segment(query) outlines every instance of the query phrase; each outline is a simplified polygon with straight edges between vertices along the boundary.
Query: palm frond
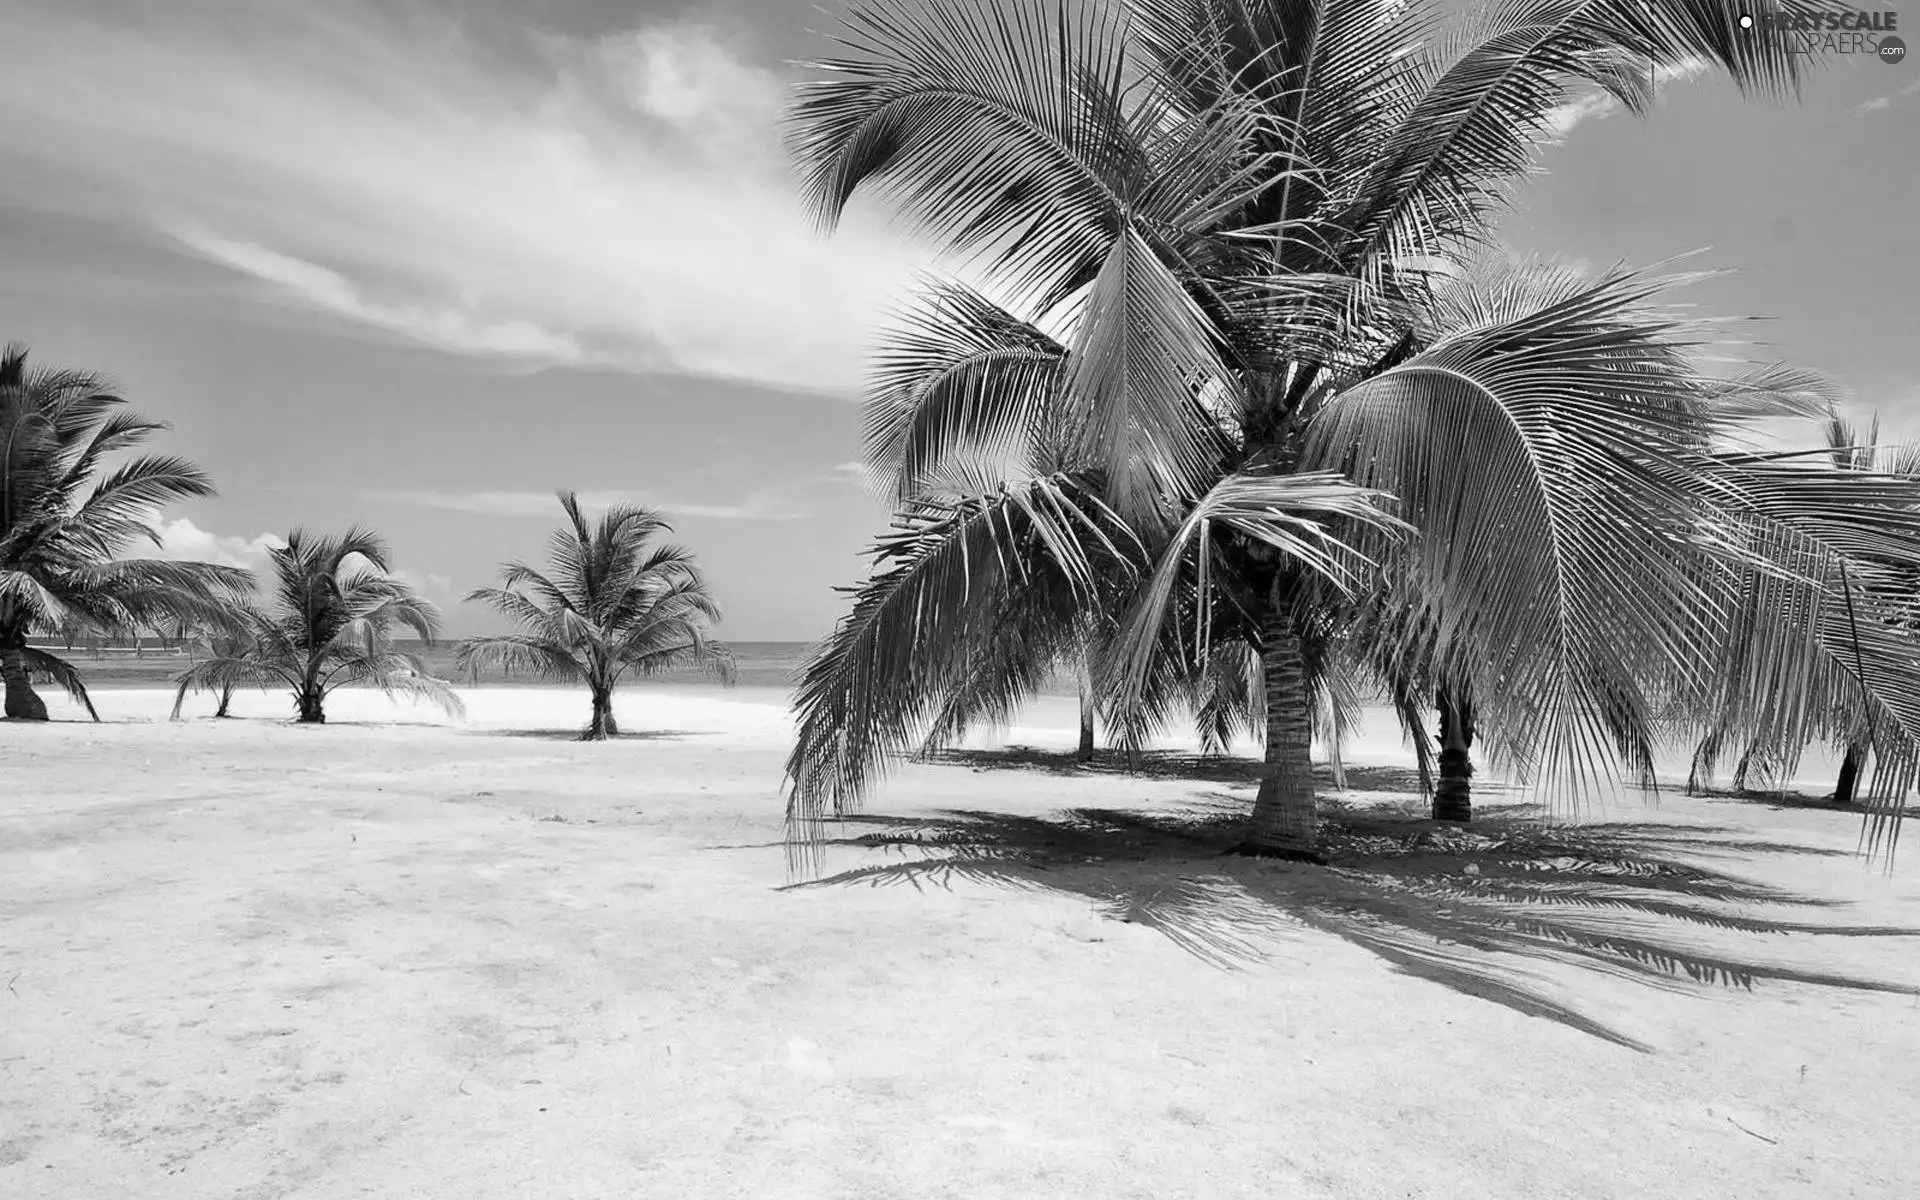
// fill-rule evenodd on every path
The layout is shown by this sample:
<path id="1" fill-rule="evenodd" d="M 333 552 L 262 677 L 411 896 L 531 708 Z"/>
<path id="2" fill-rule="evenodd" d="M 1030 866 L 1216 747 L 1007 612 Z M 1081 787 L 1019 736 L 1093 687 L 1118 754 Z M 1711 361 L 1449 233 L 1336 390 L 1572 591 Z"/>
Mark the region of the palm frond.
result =
<path id="1" fill-rule="evenodd" d="M 82 705 L 92 720 L 99 723 L 100 718 L 91 700 L 83 679 L 78 670 L 69 663 L 55 655 L 33 647 L 27 647 L 22 650 L 24 664 L 29 672 L 44 675 L 62 689 L 73 701 Z"/>
<path id="2" fill-rule="evenodd" d="M 1046 594 L 1069 606 L 1142 558 L 1132 533 L 1081 481 L 1057 475 L 947 503 L 917 502 L 900 515 L 897 532 L 875 547 L 875 573 L 855 593 L 853 611 L 814 652 L 795 695 L 801 730 L 788 764 L 790 825 L 807 846 L 817 845 L 819 822 L 829 808 L 838 813 L 853 809 L 892 756 L 918 743 L 955 686 L 990 653 L 999 628 L 998 615 L 1017 593 L 1027 604 Z"/>

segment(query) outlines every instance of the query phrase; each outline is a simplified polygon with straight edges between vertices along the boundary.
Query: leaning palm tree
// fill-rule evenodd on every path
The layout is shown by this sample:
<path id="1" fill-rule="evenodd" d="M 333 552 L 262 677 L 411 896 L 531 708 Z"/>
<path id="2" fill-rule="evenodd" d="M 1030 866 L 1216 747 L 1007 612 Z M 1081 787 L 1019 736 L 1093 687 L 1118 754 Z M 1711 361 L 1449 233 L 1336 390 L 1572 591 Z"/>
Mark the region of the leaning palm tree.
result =
<path id="1" fill-rule="evenodd" d="M 581 739 L 600 740 L 619 735 L 612 703 L 614 691 L 624 678 L 690 668 L 712 672 L 730 685 L 734 677 L 732 652 L 710 636 L 722 613 L 706 579 L 688 548 L 660 540 L 672 527 L 662 515 L 644 508 L 616 505 L 590 524 L 572 492 L 561 492 L 558 499 L 568 524 L 552 534 L 546 573 L 515 561 L 503 567 L 503 586 L 475 589 L 466 600 L 485 603 L 522 630 L 518 633 L 470 639 L 460 645 L 455 662 L 472 680 L 488 669 L 527 670 L 548 681 L 585 684 L 591 697 L 591 716 Z"/>
<path id="2" fill-rule="evenodd" d="M 214 494 L 205 473 L 181 458 L 146 454 L 104 471 L 110 456 L 141 444 L 166 425 L 134 415 L 99 376 L 77 371 L 29 368 L 26 348 L 12 345 L 0 354 L 0 676 L 4 676 L 7 719 L 45 721 L 49 711 L 31 686 L 35 675 L 52 680 L 98 719 L 78 671 L 64 659 L 26 643 L 31 634 L 57 634 L 71 642 L 81 634 L 137 634 L 141 626 L 190 620 L 220 620 L 227 600 L 252 588 L 252 576 L 244 571 L 215 565 L 126 557 L 127 550 L 140 541 L 161 542 L 152 518 L 167 503 Z"/>
<path id="3" fill-rule="evenodd" d="M 341 685 L 370 685 L 390 694 L 425 699 L 455 716 L 464 708 L 447 682 L 433 676 L 420 657 L 396 647 L 395 632 L 405 629 L 431 647 L 441 633 L 439 611 L 390 573 L 390 555 L 382 539 L 367 530 L 353 529 L 338 537 L 313 535 L 296 529 L 272 552 L 272 611 L 251 604 L 235 605 L 230 622 L 239 631 L 216 645 L 212 656 L 179 675 L 173 717 L 178 718 L 188 695 L 203 690 L 221 695 L 221 716 L 235 687 L 288 688 L 300 723 L 325 723 L 325 700 Z"/>
<path id="4" fill-rule="evenodd" d="M 1712 635 L 1676 612 L 1721 610 L 1728 574 L 1691 553 L 1730 512 L 1788 538 L 1782 482 L 1712 458 L 1708 447 L 1738 408 L 1685 354 L 1697 331 L 1654 307 L 1662 285 L 1622 271 L 1596 281 L 1523 271 L 1465 287 L 1459 267 L 1553 132 L 1553 110 L 1583 89 L 1600 89 L 1637 113 L 1651 102 L 1653 68 L 1705 61 L 1752 90 L 1789 90 L 1802 63 L 1764 18 L 1750 34 L 1731 0 L 1525 0 L 1459 19 L 1450 5 L 1356 0 L 1142 0 L 1085 4 L 974 0 L 923 12 L 893 0 L 854 6 L 824 80 L 805 85 L 792 133 L 810 201 L 829 224 L 860 191 L 873 192 L 980 271 L 1010 303 L 949 283 L 919 386 L 877 390 L 869 454 L 899 477 L 900 532 L 876 546 L 875 572 L 802 681 L 788 816 L 811 845 L 823 813 L 857 804 L 881 767 L 964 687 L 1000 707 L 1010 691 L 971 679 L 1018 619 L 1024 644 L 1065 649 L 1072 628 L 1130 578 L 1105 680 L 1123 721 L 1162 680 L 1193 675 L 1214 635 L 1243 639 L 1261 658 L 1266 768 L 1243 849 L 1317 860 L 1308 665 L 1357 631 L 1424 630 L 1435 678 L 1471 688 L 1476 741 L 1542 780 L 1590 781 L 1619 755 L 1644 772 L 1652 733 L 1648 690 L 1707 686 L 1662 678 Z M 1016 444 L 1063 411 L 1076 432 L 1075 454 L 1056 468 L 929 499 L 916 479 L 942 471 L 954 446 Z M 1753 409 L 1768 389 L 1749 379 L 1733 387 Z M 1356 599 L 1377 595 L 1395 617 L 1380 620 Z"/>

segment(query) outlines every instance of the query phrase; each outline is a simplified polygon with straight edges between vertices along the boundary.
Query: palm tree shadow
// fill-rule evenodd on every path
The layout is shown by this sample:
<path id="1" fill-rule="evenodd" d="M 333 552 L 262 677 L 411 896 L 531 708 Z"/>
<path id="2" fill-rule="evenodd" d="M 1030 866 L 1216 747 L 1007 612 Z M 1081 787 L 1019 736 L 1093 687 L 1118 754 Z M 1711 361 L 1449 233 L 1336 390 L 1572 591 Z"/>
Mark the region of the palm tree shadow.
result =
<path id="1" fill-rule="evenodd" d="M 1210 804 L 1178 812 L 1079 808 L 1048 818 L 959 809 L 919 818 L 860 816 L 836 818 L 842 827 L 868 829 L 828 843 L 879 851 L 888 860 L 789 885 L 797 889 L 862 884 L 951 887 L 956 880 L 1072 896 L 1091 901 L 1110 919 L 1146 925 L 1206 962 L 1224 968 L 1260 963 L 1305 929 L 1329 933 L 1368 950 L 1408 974 L 1644 1052 L 1650 1047 L 1582 1012 L 1551 992 L 1529 962 L 1570 965 L 1667 989 L 1712 983 L 1750 990 L 1761 980 L 1913 995 L 1911 986 L 1801 969 L 1763 955 L 1726 949 L 1741 938 L 1796 933 L 1842 937 L 1916 936 L 1920 930 L 1796 920 L 1839 903 L 1784 891 L 1699 862 L 1738 853 L 1844 856 L 1845 852 L 1726 836 L 1726 828 L 1635 824 L 1552 826 L 1519 816 L 1495 816 L 1465 828 L 1359 811 L 1337 812 L 1323 831 L 1331 868 L 1305 869 L 1227 854 L 1244 822 L 1244 801 L 1221 795 Z"/>
<path id="2" fill-rule="evenodd" d="M 1262 765 L 1259 759 L 1230 755 L 1208 755 L 1170 751 L 1144 751 L 1131 755 L 1116 751 L 1103 751 L 1091 761 L 1082 761 L 1073 752 L 1018 745 L 992 749 L 942 749 L 915 756 L 922 762 L 967 767 L 977 771 L 998 770 L 1026 770 L 1058 775 L 1109 775 L 1249 785 L 1258 784 Z M 1345 787 L 1352 790 L 1416 791 L 1421 785 L 1415 768 L 1389 766 L 1347 766 L 1344 772 Z M 1322 763 L 1313 767 L 1317 778 L 1331 781 L 1331 769 Z"/>
<path id="3" fill-rule="evenodd" d="M 1114 751 L 1103 751 L 1093 759 L 1084 761 L 1071 752 L 1016 745 L 991 749 L 941 749 L 916 755 L 917 761 L 972 768 L 977 771 L 1000 770 L 1034 771 L 1057 775 L 1118 775 L 1229 783 L 1259 781 L 1260 761 L 1232 756 L 1150 751 L 1129 755 Z"/>
<path id="4" fill-rule="evenodd" d="M 1753 788 L 1737 789 L 1730 787 L 1701 787 L 1695 789 L 1695 795 L 1714 803 L 1742 803 L 1762 805 L 1773 811 L 1794 810 L 1823 811 L 1854 818 L 1881 812 L 1894 816 L 1895 810 L 1890 805 L 1869 803 L 1834 804 L 1831 794 L 1819 795 L 1799 790 Z M 1920 807 L 1909 806 L 1897 811 L 1900 817 L 1909 818 L 1920 816 Z"/>
<path id="5" fill-rule="evenodd" d="M 567 742 L 580 742 L 584 740 L 581 727 L 560 729 L 471 729 L 461 731 L 466 736 L 492 738 L 510 738 Z M 609 742 L 668 740 L 683 740 L 689 738 L 717 736 L 715 730 L 647 729 L 621 732 L 604 739 Z"/>

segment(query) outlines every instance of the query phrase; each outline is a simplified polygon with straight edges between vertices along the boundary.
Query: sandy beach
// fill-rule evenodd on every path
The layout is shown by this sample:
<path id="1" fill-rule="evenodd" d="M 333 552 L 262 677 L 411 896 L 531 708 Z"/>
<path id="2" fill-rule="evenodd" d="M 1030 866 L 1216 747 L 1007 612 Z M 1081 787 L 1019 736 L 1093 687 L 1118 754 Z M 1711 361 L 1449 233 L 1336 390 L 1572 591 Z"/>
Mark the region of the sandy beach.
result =
<path id="1" fill-rule="evenodd" d="M 1493 926 L 1453 941 L 1448 889 L 1503 871 L 1497 814 L 1457 845 L 1381 851 L 1390 835 L 1337 837 L 1335 871 L 1225 859 L 1207 842 L 1207 814 L 1250 794 L 1238 771 L 1072 772 L 1042 753 L 904 766 L 823 865 L 857 879 L 787 891 L 777 785 L 790 724 L 773 689 L 630 693 L 620 699 L 621 741 L 578 744 L 582 696 L 523 688 L 469 691 L 465 723 L 343 692 L 326 727 L 284 724 L 281 696 L 242 695 L 237 720 L 168 722 L 163 692 L 102 691 L 103 725 L 80 723 L 63 700 L 51 726 L 0 726 L 0 922 L 0 1195 L 43 1198 L 492 1197 L 1886 1197 L 1914 1193 L 1920 1176 L 1904 1134 L 1919 1101 L 1920 978 L 1911 937 L 1741 930 L 1736 919 L 1832 929 L 1920 925 L 1920 876 L 1910 863 L 1889 877 L 1853 858 L 1857 816 L 1672 795 L 1571 832 L 1620 884 L 1672 882 L 1658 894 L 1734 918 L 1724 924 L 1606 904 L 1608 872 L 1546 846 L 1535 859 L 1564 867 L 1570 923 L 1744 974 L 1752 989 L 1569 957 Z M 1406 793 L 1361 790 L 1405 775 L 1394 736 L 1369 727 L 1344 801 L 1407 805 Z M 1071 746 L 1071 702 L 1044 701 L 1004 740 L 1046 751 Z M 1003 869 L 912 867 L 969 843 L 966 827 Z M 1710 891 L 1718 874 L 1657 870 L 1657 862 L 1695 864 L 1778 892 Z M 1800 979 L 1817 973 L 1879 985 L 1869 991 Z M 1076 807 L 1132 813 L 1067 824 Z"/>

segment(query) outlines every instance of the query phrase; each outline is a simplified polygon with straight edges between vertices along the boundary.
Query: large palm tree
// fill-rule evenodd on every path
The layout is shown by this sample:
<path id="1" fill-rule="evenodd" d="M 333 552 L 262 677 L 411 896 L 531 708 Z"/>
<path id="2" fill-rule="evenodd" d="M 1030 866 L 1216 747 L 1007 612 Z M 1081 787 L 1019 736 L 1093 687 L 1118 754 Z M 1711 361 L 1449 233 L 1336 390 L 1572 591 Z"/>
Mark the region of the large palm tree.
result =
<path id="1" fill-rule="evenodd" d="M 56 682 L 98 719 L 79 673 L 68 661 L 26 643 L 32 634 L 127 634 L 156 623 L 219 618 L 227 600 L 252 588 L 250 573 L 222 566 L 128 557 L 126 552 L 141 540 L 161 544 L 154 517 L 166 503 L 213 495 L 212 484 L 201 470 L 177 456 L 140 455 L 106 471 L 106 461 L 167 427 L 132 413 L 99 376 L 79 371 L 31 368 L 25 347 L 10 346 L 0 354 L 0 676 L 4 676 L 7 719 L 45 721 L 49 712 L 31 685 L 36 674 Z"/>
<path id="2" fill-rule="evenodd" d="M 1780 497 L 1802 484 L 1711 452 L 1730 422 L 1789 404 L 1763 377 L 1716 384 L 1687 359 L 1698 332 L 1657 309 L 1662 285 L 1622 271 L 1594 280 L 1530 270 L 1463 282 L 1458 269 L 1552 132 L 1552 110 L 1587 88 L 1644 111 L 1656 68 L 1704 60 L 1753 90 L 1790 89 L 1799 63 L 1765 19 L 1743 32 L 1740 4 L 1644 0 L 1527 0 L 1459 19 L 1448 5 L 1362 0 L 1155 0 L 1078 4 L 979 0 L 918 10 L 892 0 L 853 7 L 826 79 L 805 85 L 792 135 L 810 199 L 828 224 L 863 190 L 891 204 L 943 247 L 962 254 L 1007 303 L 946 283 L 903 358 L 882 361 L 869 453 L 899 478 L 900 531 L 876 547 L 876 571 L 803 680 L 788 816 L 811 835 L 824 811 L 857 804 L 878 769 L 963 687 L 1000 705 L 1010 691 L 971 680 L 996 645 L 1064 650 L 1069 630 L 1121 590 L 1127 619 L 1102 662 L 1118 715 L 1204 660 L 1209 637 L 1240 637 L 1260 655 L 1267 764 L 1244 849 L 1316 859 L 1310 664 L 1358 636 L 1388 645 L 1415 630 L 1434 679 L 1471 692 L 1479 744 L 1546 781 L 1589 782 L 1621 760 L 1644 775 L 1653 734 L 1649 689 L 1705 690 L 1705 679 L 1664 679 L 1713 636 L 1690 612 L 1722 613 L 1735 584 L 1701 547 L 1732 522 L 1766 531 L 1755 545 L 1837 555 Z M 1077 434 L 1057 468 L 927 493 L 956 446 L 1013 446 L 1061 414 Z M 1768 637 L 1801 639 L 1800 665 L 1832 658 L 1807 631 L 1833 615 L 1825 603 L 1766 624 Z M 1890 703 L 1920 700 L 1884 676 Z"/>
<path id="3" fill-rule="evenodd" d="M 485 603 L 522 630 L 518 633 L 469 639 L 458 648 L 457 665 L 473 679 L 484 669 L 526 670 L 549 681 L 585 684 L 591 697 L 591 716 L 582 740 L 600 740 L 619 734 L 611 700 L 622 678 L 689 668 L 707 669 L 731 684 L 734 675 L 731 651 L 710 636 L 722 613 L 706 579 L 688 548 L 660 540 L 672 527 L 662 515 L 644 508 L 616 505 L 590 524 L 572 492 L 561 492 L 558 499 L 568 523 L 551 536 L 547 572 L 516 562 L 503 566 L 503 586 L 477 589 L 466 600 Z"/>
<path id="4" fill-rule="evenodd" d="M 272 550 L 272 609 L 252 604 L 236 606 L 234 622 L 242 631 L 216 645 L 212 656 L 179 675 L 173 715 L 178 718 L 188 694 L 210 690 L 222 696 L 222 711 L 234 687 L 289 688 L 299 723 L 324 723 L 326 697 L 348 684 L 374 686 L 387 693 L 427 699 L 452 715 L 460 715 L 463 705 L 448 683 L 433 676 L 421 658 L 396 647 L 395 633 L 405 629 L 431 647 L 441 634 L 439 611 L 391 573 L 390 554 L 383 540 L 369 531 L 354 528 L 341 536 L 320 536 L 294 529 L 283 546 Z"/>

